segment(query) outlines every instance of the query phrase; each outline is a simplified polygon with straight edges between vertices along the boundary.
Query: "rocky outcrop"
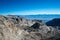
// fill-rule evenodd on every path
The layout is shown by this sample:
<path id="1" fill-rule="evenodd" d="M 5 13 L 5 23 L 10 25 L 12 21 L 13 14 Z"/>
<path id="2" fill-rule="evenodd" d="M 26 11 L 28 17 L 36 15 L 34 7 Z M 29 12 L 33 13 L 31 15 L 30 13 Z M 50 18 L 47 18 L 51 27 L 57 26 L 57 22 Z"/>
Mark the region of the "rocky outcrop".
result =
<path id="1" fill-rule="evenodd" d="M 49 27 L 47 26 L 43 23 L 39 21 L 28 20 L 24 18 L 22 18 L 19 16 L 10 15 L 4 16 L 0 15 L 0 40 L 55 40 L 60 38 L 60 34 L 58 30 L 56 30 L 52 27 L 51 26 Z"/>

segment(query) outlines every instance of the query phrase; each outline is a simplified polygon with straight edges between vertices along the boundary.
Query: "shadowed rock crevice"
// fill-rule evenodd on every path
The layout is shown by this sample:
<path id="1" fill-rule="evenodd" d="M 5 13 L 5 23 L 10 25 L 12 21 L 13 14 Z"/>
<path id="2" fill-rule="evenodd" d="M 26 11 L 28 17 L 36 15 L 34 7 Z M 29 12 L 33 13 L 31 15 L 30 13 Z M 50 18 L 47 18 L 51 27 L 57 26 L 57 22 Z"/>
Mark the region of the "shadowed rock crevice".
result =
<path id="1" fill-rule="evenodd" d="M 36 23 L 32 25 L 31 28 L 38 29 L 39 29 L 40 25 L 39 23 Z"/>

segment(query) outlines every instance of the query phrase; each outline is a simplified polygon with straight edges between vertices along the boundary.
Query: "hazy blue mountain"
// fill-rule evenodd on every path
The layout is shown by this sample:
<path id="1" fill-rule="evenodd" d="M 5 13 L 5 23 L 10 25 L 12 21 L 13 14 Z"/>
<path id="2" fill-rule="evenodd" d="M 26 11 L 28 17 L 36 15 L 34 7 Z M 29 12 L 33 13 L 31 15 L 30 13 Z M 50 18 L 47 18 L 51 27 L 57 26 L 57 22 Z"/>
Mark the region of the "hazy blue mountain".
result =
<path id="1" fill-rule="evenodd" d="M 47 22 L 46 21 L 47 26 L 60 26 L 60 18 L 54 18 L 54 19 Z"/>
<path id="2" fill-rule="evenodd" d="M 36 19 L 37 20 L 43 20 L 45 22 L 51 20 L 55 18 L 60 18 L 60 15 L 56 14 L 51 15 L 53 14 L 46 15 L 48 14 L 39 15 L 41 14 L 37 15 L 19 15 L 21 16 L 28 19 L 32 20 Z"/>
<path id="3" fill-rule="evenodd" d="M 60 30 L 60 18 L 55 18 L 47 22 L 46 23 L 47 26 L 52 26 Z"/>

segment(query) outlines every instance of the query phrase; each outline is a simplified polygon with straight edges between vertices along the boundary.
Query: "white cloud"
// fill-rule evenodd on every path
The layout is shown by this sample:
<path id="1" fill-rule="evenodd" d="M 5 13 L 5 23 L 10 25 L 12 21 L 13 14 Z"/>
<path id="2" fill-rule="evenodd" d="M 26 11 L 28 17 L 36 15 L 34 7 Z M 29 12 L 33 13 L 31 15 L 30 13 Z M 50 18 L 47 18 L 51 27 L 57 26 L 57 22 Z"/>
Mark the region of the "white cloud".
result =
<path id="1" fill-rule="evenodd" d="M 13 12 L 5 13 L 6 14 L 2 13 L 5 15 L 9 15 L 7 14 L 14 15 L 31 15 L 42 14 L 60 14 L 60 10 L 32 10 L 28 11 L 21 11 Z"/>

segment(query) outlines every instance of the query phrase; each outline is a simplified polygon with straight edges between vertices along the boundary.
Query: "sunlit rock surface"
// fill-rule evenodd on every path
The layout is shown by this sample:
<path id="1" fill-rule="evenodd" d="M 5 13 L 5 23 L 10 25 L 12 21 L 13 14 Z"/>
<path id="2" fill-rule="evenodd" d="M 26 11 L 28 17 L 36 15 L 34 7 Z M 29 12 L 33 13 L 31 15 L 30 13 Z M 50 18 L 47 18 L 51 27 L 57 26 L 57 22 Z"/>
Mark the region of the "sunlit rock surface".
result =
<path id="1" fill-rule="evenodd" d="M 50 26 L 49 27 L 47 26 L 43 23 L 41 22 L 43 21 L 30 20 L 28 20 L 19 16 L 10 15 L 4 16 L 0 15 L 0 40 L 59 40 L 60 38 L 60 32 L 54 28 Z"/>

